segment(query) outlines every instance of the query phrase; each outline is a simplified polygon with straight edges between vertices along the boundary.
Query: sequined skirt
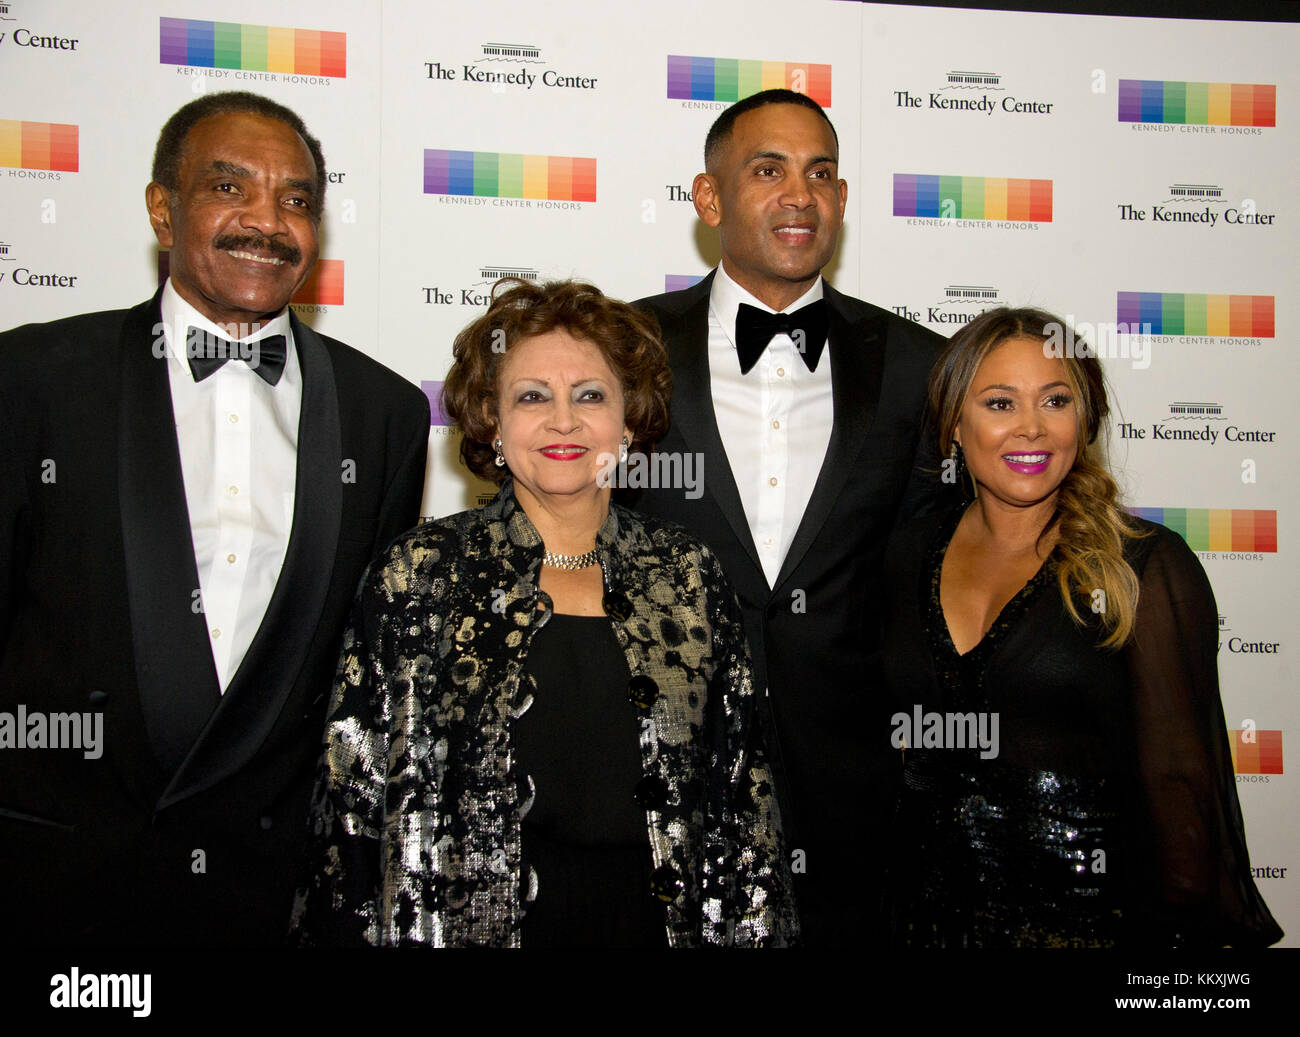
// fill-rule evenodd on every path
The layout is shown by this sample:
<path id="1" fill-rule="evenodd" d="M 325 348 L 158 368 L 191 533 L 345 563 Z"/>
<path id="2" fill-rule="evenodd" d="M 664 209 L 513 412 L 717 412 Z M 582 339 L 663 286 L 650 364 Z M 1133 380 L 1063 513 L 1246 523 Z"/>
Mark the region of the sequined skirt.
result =
<path id="1" fill-rule="evenodd" d="M 895 945 L 914 948 L 1108 947 L 1120 942 L 1121 922 L 1114 868 L 1124 853 L 1119 845 L 1120 822 L 1112 790 L 1103 778 L 1082 780 L 1057 773 L 1011 766 L 967 752 L 947 750 L 907 750 L 885 907 Z"/>

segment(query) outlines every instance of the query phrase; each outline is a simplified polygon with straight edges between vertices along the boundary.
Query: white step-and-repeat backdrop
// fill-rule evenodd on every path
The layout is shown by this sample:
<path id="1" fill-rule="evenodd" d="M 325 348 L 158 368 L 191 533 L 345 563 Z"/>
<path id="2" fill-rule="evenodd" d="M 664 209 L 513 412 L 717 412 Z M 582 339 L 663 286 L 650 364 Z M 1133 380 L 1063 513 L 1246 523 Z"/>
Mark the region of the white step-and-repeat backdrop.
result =
<path id="1" fill-rule="evenodd" d="M 303 319 L 373 355 L 437 397 L 455 333 L 481 310 L 498 276 L 581 276 L 629 300 L 692 283 L 717 261 L 715 241 L 695 220 L 689 193 L 709 124 L 729 102 L 770 85 L 799 89 L 823 103 L 838 128 L 850 201 L 839 254 L 827 274 L 836 286 L 948 334 L 989 305 L 1039 304 L 1092 328 L 1118 397 L 1111 448 L 1132 506 L 1180 531 L 1204 561 L 1220 605 L 1222 687 L 1258 883 L 1293 945 L 1300 945 L 1300 835 L 1283 747 L 1300 729 L 1295 680 L 1297 592 L 1297 329 L 1300 30 L 1294 25 L 1002 13 L 805 0 L 664 0 L 654 5 L 594 5 L 587 0 L 471 5 L 405 0 L 360 5 L 339 0 L 168 0 L 160 5 L 0 0 L 0 327 L 137 303 L 157 288 L 161 267 L 143 206 L 155 138 L 167 115 L 202 91 L 258 90 L 296 109 L 323 143 L 331 175 L 319 271 L 294 304 Z M 485 491 L 457 466 L 456 443 L 435 407 L 425 514 L 444 514 L 476 503 Z"/>

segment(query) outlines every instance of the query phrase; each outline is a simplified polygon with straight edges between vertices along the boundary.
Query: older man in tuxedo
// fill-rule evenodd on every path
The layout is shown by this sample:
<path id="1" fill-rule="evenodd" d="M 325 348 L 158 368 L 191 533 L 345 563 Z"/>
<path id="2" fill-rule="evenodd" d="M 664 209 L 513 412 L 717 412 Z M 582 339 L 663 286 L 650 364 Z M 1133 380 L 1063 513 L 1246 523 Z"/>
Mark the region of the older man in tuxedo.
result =
<path id="1" fill-rule="evenodd" d="M 258 95 L 234 92 L 207 95 L 179 110 L 161 131 L 145 202 L 159 244 L 170 251 L 170 277 L 153 299 L 132 309 L 83 315 L 0 334 L 0 757 L 0 884 L 8 893 L 4 940 L 37 944 L 276 944 L 286 930 L 306 827 L 307 802 L 346 614 L 359 579 L 375 552 L 418 519 L 429 428 L 428 402 L 419 390 L 366 356 L 305 326 L 287 307 L 316 264 L 325 181 L 322 150 L 295 113 Z"/>
<path id="2" fill-rule="evenodd" d="M 704 171 L 693 180 L 693 201 L 700 220 L 720 233 L 722 264 L 698 286 L 640 302 L 660 320 L 673 371 L 672 427 L 658 449 L 703 457 L 704 494 L 659 487 L 640 496 L 637 507 L 688 526 L 716 551 L 740 598 L 759 679 L 768 683 L 771 750 L 776 762 L 805 940 L 811 946 L 841 946 L 872 939 L 879 933 L 880 870 L 898 767 L 879 699 L 876 676 L 881 607 L 877 596 L 885 544 L 894 522 L 925 507 L 940 491 L 940 478 L 918 462 L 926 379 L 943 339 L 880 308 L 836 292 L 819 273 L 835 252 L 847 200 L 847 185 L 838 175 L 838 137 L 823 110 L 806 95 L 773 89 L 744 99 L 721 114 L 706 139 Z"/>

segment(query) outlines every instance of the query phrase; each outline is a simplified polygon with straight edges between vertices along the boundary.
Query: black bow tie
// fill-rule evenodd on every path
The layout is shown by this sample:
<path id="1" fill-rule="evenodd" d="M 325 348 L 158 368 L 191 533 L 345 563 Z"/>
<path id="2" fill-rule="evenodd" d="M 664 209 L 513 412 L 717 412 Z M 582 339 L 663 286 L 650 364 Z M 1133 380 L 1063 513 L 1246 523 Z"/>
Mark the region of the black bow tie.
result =
<path id="1" fill-rule="evenodd" d="M 251 342 L 233 342 L 191 326 L 187 331 L 186 354 L 194 380 L 200 382 L 222 367 L 228 360 L 242 360 L 270 385 L 275 386 L 283 374 L 287 355 L 287 338 L 283 335 L 273 335 Z"/>
<path id="2" fill-rule="evenodd" d="M 829 325 L 828 310 L 824 299 L 813 302 L 792 313 L 770 314 L 751 305 L 740 303 L 736 320 L 736 343 L 742 374 L 748 373 L 758 361 L 774 336 L 783 333 L 790 336 L 809 370 L 815 371 L 826 342 Z"/>

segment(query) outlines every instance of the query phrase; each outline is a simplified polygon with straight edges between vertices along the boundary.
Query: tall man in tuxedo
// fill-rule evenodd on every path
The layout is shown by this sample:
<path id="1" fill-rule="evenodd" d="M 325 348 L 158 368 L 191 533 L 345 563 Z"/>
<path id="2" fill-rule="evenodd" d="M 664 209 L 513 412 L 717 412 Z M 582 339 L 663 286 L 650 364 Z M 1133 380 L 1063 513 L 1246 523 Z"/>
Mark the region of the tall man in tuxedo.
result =
<path id="1" fill-rule="evenodd" d="M 316 264 L 325 181 L 322 150 L 295 113 L 253 93 L 209 94 L 178 111 L 161 131 L 145 202 L 157 240 L 170 251 L 170 277 L 156 296 L 133 309 L 83 315 L 0 334 L 0 812 L 0 886 L 8 895 L 2 939 L 13 943 L 276 944 L 286 931 L 306 833 L 308 797 L 346 615 L 363 569 L 385 543 L 418 520 L 430 415 L 423 393 L 370 358 L 301 324 L 287 306 Z"/>
<path id="2" fill-rule="evenodd" d="M 635 506 L 688 526 L 716 551 L 740 598 L 758 679 L 768 684 L 772 743 L 806 944 L 834 946 L 869 940 L 877 934 L 881 870 L 898 761 L 882 717 L 875 662 L 883 603 L 877 599 L 885 544 L 894 522 L 923 507 L 940 483 L 918 460 L 927 374 L 943 342 L 939 336 L 873 305 L 839 294 L 819 274 L 835 251 L 847 199 L 847 184 L 838 176 L 838 137 L 821 107 L 802 94 L 774 89 L 751 96 L 722 113 L 707 136 L 704 171 L 693 180 L 693 200 L 699 218 L 720 233 L 722 264 L 698 286 L 640 302 L 660 320 L 674 376 L 671 428 L 658 450 L 703 455 L 704 494 L 696 500 L 671 487 L 647 491 Z"/>

